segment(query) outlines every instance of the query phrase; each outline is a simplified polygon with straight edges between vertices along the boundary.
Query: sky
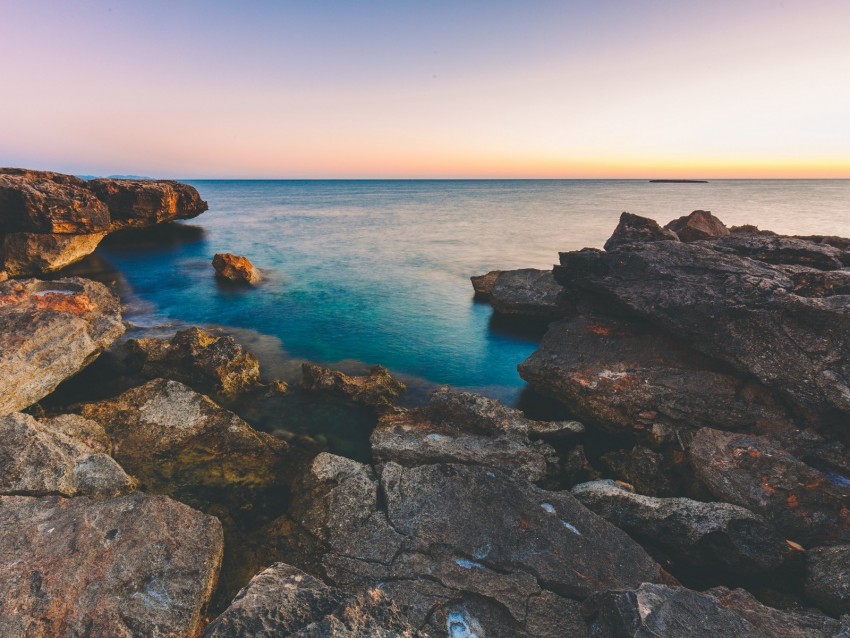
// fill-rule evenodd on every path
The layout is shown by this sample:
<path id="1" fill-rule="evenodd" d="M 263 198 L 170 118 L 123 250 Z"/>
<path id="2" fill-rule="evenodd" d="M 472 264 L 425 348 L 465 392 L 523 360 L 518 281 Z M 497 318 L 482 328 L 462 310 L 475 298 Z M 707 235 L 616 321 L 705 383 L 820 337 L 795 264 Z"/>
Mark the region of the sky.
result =
<path id="1" fill-rule="evenodd" d="M 95 175 L 122 174 L 191 178 L 643 178 L 850 177 L 850 3 L 846 0 L 598 0 L 578 1 L 290 0 L 0 0 L 0 164 Z"/>

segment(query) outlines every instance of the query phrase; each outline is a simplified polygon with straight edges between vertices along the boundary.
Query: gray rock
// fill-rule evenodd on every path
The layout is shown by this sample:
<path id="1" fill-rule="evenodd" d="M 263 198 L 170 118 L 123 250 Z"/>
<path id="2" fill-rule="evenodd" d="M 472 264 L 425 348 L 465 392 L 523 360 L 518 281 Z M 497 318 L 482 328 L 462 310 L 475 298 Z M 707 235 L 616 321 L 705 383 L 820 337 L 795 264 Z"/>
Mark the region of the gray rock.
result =
<path id="1" fill-rule="evenodd" d="M 116 496 L 131 491 L 134 487 L 134 483 L 110 456 L 95 451 L 25 414 L 14 413 L 0 418 L 0 440 L 4 441 L 0 449 L 0 494 L 41 496 L 54 494 L 68 496 L 86 495 L 96 497 Z"/>
<path id="2" fill-rule="evenodd" d="M 35 403 L 50 393 L 57 385 L 89 364 L 124 331 L 118 299 L 101 284 L 81 278 L 68 278 L 50 282 L 35 280 L 12 280 L 0 283 L 0 416 L 18 411 Z"/>
<path id="3" fill-rule="evenodd" d="M 654 220 L 626 212 L 622 212 L 618 225 L 612 235 L 603 246 L 606 251 L 613 251 L 626 244 L 665 241 L 680 241 L 676 233 L 657 224 Z"/>
<path id="4" fill-rule="evenodd" d="M 342 589 L 379 587 L 394 599 L 415 626 L 428 626 L 435 636 L 456 624 L 458 635 L 464 630 L 487 636 L 563 636 L 567 625 L 579 636 L 585 631 L 583 622 L 577 622 L 578 600 L 595 591 L 660 580 L 661 568 L 629 537 L 588 510 L 566 492 L 547 492 L 497 471 L 475 466 L 443 464 L 406 468 L 387 462 L 379 478 L 370 467 L 332 455 L 319 454 L 305 479 L 305 490 L 296 500 L 294 514 L 327 548 L 321 562 L 329 578 Z"/>
<path id="5" fill-rule="evenodd" d="M 720 588 L 702 593 L 679 587 L 651 584 L 643 584 L 634 590 L 611 591 L 595 595 L 585 602 L 584 611 L 593 617 L 591 635 L 596 638 L 716 638 L 832 638 L 848 628 L 837 620 L 815 613 L 784 612 L 762 605 L 742 589 L 731 591 Z"/>
<path id="6" fill-rule="evenodd" d="M 94 501 L 84 498 L 0 496 L 0 635 L 8 638 L 94 636 L 129 638 L 137 636 L 187 637 L 196 635 L 201 631 L 203 611 L 214 590 L 222 552 L 222 533 L 219 521 L 168 499 L 136 493 L 126 496 Z"/>
<path id="7" fill-rule="evenodd" d="M 742 507 L 725 503 L 706 503 L 684 498 L 658 498 L 636 494 L 623 489 L 612 481 L 596 481 L 575 486 L 571 492 L 582 504 L 632 536 L 664 550 L 680 564 L 712 568 L 719 567 L 726 571 L 749 575 L 778 568 L 796 553 L 776 531 L 765 520 Z"/>
<path id="8" fill-rule="evenodd" d="M 564 316 L 570 312 L 570 304 L 560 284 L 555 281 L 551 270 L 528 269 L 501 271 L 490 291 L 489 298 L 495 312 L 500 315 L 547 319 L 555 319 Z"/>
<path id="9" fill-rule="evenodd" d="M 840 546 L 820 547 L 809 550 L 806 554 L 806 577 L 804 588 L 806 595 L 814 604 L 828 612 L 837 615 L 850 613 L 850 544 Z"/>
<path id="10" fill-rule="evenodd" d="M 380 590 L 374 589 L 357 597 L 350 596 L 295 568 L 283 563 L 277 563 L 254 577 L 229 606 L 203 633 L 202 638 L 281 638 L 285 637 L 314 638 L 427 638 L 424 634 L 412 627 Z"/>

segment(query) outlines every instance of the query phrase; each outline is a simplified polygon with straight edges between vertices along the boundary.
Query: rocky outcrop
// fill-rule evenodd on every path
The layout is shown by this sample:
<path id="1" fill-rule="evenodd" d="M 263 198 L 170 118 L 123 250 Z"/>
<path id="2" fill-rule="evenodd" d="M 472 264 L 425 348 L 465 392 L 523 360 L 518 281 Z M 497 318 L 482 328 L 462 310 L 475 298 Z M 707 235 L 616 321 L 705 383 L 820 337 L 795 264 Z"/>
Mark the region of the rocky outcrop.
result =
<path id="1" fill-rule="evenodd" d="M 563 422 L 547 424 L 526 419 L 521 412 L 506 407 L 497 401 L 475 394 L 454 392 L 444 389 L 433 394 L 428 408 L 388 413 L 382 416 L 371 436 L 372 455 L 379 462 L 392 461 L 404 466 L 413 466 L 444 462 L 477 465 L 499 469 L 517 478 L 535 482 L 540 481 L 555 470 L 558 462 L 554 449 L 541 441 L 532 442 L 529 437 L 543 431 L 549 435 L 562 436 L 581 433 L 584 429 L 578 422 Z"/>
<path id="2" fill-rule="evenodd" d="M 370 467 L 339 457 L 320 453 L 305 479 L 304 491 L 297 499 L 293 513 L 326 548 L 321 564 L 332 583 L 348 591 L 378 586 L 398 603 L 412 624 L 444 636 L 448 618 L 457 623 L 458 636 L 465 627 L 476 635 L 553 637 L 585 634 L 578 612 L 578 601 L 596 591 L 661 580 L 662 570 L 633 540 L 582 506 L 568 492 L 547 492 L 495 470 L 469 465 L 441 464 L 404 468 L 394 463 L 385 464 L 379 477 Z"/>
<path id="3" fill-rule="evenodd" d="M 745 507 L 764 517 L 789 539 L 808 547 L 830 542 L 850 542 L 850 485 L 829 477 L 800 461 L 765 437 L 743 434 L 726 433 L 706 428 L 699 431 L 690 445 L 689 454 L 695 474 L 717 499 Z"/>
<path id="4" fill-rule="evenodd" d="M 657 498 L 629 492 L 612 481 L 596 481 L 575 486 L 571 492 L 581 503 L 636 539 L 662 549 L 682 565 L 716 568 L 749 576 L 781 567 L 791 557 L 799 554 L 765 520 L 742 507 L 725 503 L 706 503 L 684 498 Z"/>
<path id="5" fill-rule="evenodd" d="M 675 232 L 661 227 L 655 220 L 626 212 L 622 212 L 617 228 L 612 235 L 606 242 L 604 248 L 608 252 L 626 244 L 665 241 L 680 241 Z"/>
<path id="6" fill-rule="evenodd" d="M 88 182 L 87 186 L 97 197 L 107 205 L 110 215 L 110 231 L 131 227 L 140 228 L 175 220 L 195 218 L 208 209 L 207 202 L 203 201 L 194 187 L 180 182 L 165 180 L 95 179 Z"/>
<path id="7" fill-rule="evenodd" d="M 380 365 L 374 366 L 365 376 L 351 376 L 332 369 L 305 362 L 302 366 L 301 388 L 309 392 L 319 392 L 347 400 L 353 403 L 381 410 L 390 409 L 406 389 L 405 385 L 392 377 L 387 369 Z"/>
<path id="8" fill-rule="evenodd" d="M 86 279 L 69 278 L 50 282 L 34 280 L 0 282 L 0 415 L 9 414 L 29 406 L 46 396 L 61 382 L 80 371 L 124 332 L 118 299 L 102 285 Z"/>
<path id="9" fill-rule="evenodd" d="M 107 497 L 127 493 L 134 488 L 133 482 L 110 456 L 96 452 L 87 446 L 37 421 L 29 415 L 15 413 L 0 417 L 0 440 L 4 441 L 0 449 L 0 494 L 41 496 L 47 495 Z"/>
<path id="10" fill-rule="evenodd" d="M 287 564 L 277 563 L 255 576 L 230 605 L 203 633 L 202 638 L 284 638 L 290 636 L 321 638 L 427 638 L 425 634 L 414 629 L 379 589 L 373 589 L 358 597 L 352 597 Z"/>
<path id="11" fill-rule="evenodd" d="M 592 617 L 592 635 L 596 638 L 647 638 L 654 636 L 669 638 L 775 638 L 841 638 L 850 630 L 850 625 L 820 614 L 796 612 L 785 612 L 762 605 L 744 590 L 717 589 L 702 593 L 679 587 L 643 583 L 638 589 L 606 592 L 594 596 L 585 603 L 585 612 Z"/>
<path id="12" fill-rule="evenodd" d="M 482 275 L 469 277 L 471 281 L 474 291 L 475 298 L 483 300 L 489 300 L 494 284 L 503 271 L 499 270 L 494 270 Z"/>
<path id="13" fill-rule="evenodd" d="M 200 489 L 227 489 L 227 497 L 235 501 L 250 502 L 262 491 L 277 489 L 285 482 L 287 474 L 288 444 L 270 435 L 254 430 L 237 416 L 175 380 L 156 379 L 124 393 L 117 398 L 81 406 L 81 414 L 103 425 L 113 445 L 113 456 L 127 471 L 138 479 L 142 489 L 176 496 L 197 494 Z"/>
<path id="14" fill-rule="evenodd" d="M 565 403 L 577 417 L 588 420 L 612 432 L 644 431 L 658 423 L 680 427 L 708 426 L 736 430 L 768 422 L 777 426 L 792 427 L 792 421 L 784 408 L 772 393 L 757 382 L 743 378 L 646 323 L 603 317 L 582 316 L 551 324 L 538 349 L 518 367 L 520 375 L 538 391 Z"/>
<path id="15" fill-rule="evenodd" d="M 729 229 L 717 218 L 708 211 L 697 210 L 686 216 L 683 216 L 666 224 L 665 229 L 675 232 L 679 240 L 687 242 L 726 236 L 730 234 Z"/>
<path id="16" fill-rule="evenodd" d="M 255 387 L 259 382 L 260 373 L 258 360 L 253 354 L 245 352 L 231 335 L 214 335 L 196 327 L 177 332 L 171 340 L 148 338 L 128 340 L 126 347 L 130 366 L 149 379 L 163 377 L 182 382 L 197 391 L 225 401 L 232 400 L 241 394 Z"/>
<path id="17" fill-rule="evenodd" d="M 805 594 L 814 604 L 830 613 L 837 615 L 850 614 L 850 545 L 814 548 L 806 552 L 806 577 L 804 585 Z"/>
<path id="18" fill-rule="evenodd" d="M 202 628 L 203 611 L 213 592 L 222 553 L 222 531 L 218 521 L 164 497 L 154 497 L 139 493 L 96 501 L 84 498 L 0 496 L 0 633 L 4 636 L 52 637 L 61 636 L 114 636 L 124 638 L 135 636 L 196 636 Z"/>
<path id="19" fill-rule="evenodd" d="M 501 272 L 492 287 L 489 298 L 495 312 L 501 315 L 549 320 L 565 316 L 570 312 L 570 305 L 561 286 L 555 281 L 551 270 L 522 269 Z"/>
<path id="20" fill-rule="evenodd" d="M 26 233 L 8 233 L 0 236 L 0 261 L 9 275 L 18 277 L 36 275 L 58 271 L 82 259 L 92 253 L 106 234 L 105 232 L 84 234 L 48 234 Z"/>
<path id="21" fill-rule="evenodd" d="M 230 253 L 216 253 L 212 261 L 212 264 L 216 272 L 216 276 L 229 281 L 254 285 L 258 284 L 262 278 L 259 271 L 246 257 L 234 255 Z"/>

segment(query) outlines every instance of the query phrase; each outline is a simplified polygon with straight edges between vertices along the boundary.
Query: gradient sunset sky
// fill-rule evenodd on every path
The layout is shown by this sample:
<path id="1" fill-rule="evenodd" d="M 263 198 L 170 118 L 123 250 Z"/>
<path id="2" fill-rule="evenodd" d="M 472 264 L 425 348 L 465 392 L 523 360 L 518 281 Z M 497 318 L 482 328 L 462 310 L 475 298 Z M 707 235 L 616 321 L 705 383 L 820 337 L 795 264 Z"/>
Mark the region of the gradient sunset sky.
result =
<path id="1" fill-rule="evenodd" d="M 0 0 L 0 165 L 51 169 L 82 174 L 128 173 L 167 177 L 343 178 L 386 177 L 850 177 L 850 0 L 587 1 L 487 2 L 436 1 L 158 1 Z"/>

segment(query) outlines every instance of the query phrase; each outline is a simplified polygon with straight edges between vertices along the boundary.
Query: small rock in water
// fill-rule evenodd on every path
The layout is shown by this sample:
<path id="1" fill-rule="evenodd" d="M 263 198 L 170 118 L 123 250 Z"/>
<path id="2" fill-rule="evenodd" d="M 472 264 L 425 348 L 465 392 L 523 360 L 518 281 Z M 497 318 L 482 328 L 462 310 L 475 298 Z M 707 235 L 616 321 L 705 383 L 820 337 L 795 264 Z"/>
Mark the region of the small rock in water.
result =
<path id="1" fill-rule="evenodd" d="M 305 362 L 302 366 L 302 376 L 301 387 L 308 392 L 323 392 L 350 400 L 354 403 L 378 409 L 390 409 L 405 390 L 406 386 L 392 377 L 387 369 L 379 365 L 375 366 L 370 370 L 368 375 L 358 376 L 351 376 L 332 369 Z"/>
<path id="2" fill-rule="evenodd" d="M 230 253 L 217 253 L 212 260 L 212 264 L 216 271 L 218 277 L 235 282 L 240 282 L 255 285 L 261 281 L 261 276 L 259 271 L 246 257 L 234 255 Z"/>

